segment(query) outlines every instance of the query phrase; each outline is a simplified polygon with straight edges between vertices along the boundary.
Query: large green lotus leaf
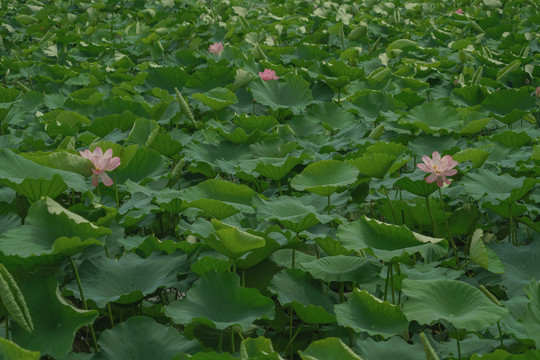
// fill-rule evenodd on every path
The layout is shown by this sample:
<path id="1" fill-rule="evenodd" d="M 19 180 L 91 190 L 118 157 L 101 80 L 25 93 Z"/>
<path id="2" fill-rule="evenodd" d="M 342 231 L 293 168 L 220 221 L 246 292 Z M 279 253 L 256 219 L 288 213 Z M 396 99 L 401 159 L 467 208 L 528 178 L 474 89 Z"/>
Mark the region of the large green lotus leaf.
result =
<path id="1" fill-rule="evenodd" d="M 39 164 L 52 168 L 72 172 L 77 173 L 86 177 L 92 175 L 92 166 L 91 162 L 84 158 L 78 153 L 62 150 L 57 150 L 52 152 L 50 151 L 46 152 L 40 151 L 33 153 L 21 153 L 20 155 Z"/>
<path id="2" fill-rule="evenodd" d="M 409 344 L 399 336 L 395 336 L 385 341 L 376 341 L 370 337 L 357 341 L 355 349 L 359 351 L 362 355 L 364 360 L 396 359 L 405 360 L 438 360 L 438 358 L 427 358 L 422 346 L 418 343 Z"/>
<path id="3" fill-rule="evenodd" d="M 378 118 L 381 112 L 394 110 L 396 106 L 394 98 L 386 92 L 379 91 L 375 90 L 365 89 L 354 94 L 350 100 L 351 101 L 350 106 L 358 111 L 360 115 L 369 119 L 374 120 Z"/>
<path id="4" fill-rule="evenodd" d="M 412 109 L 406 117 L 400 120 L 400 124 L 411 124 L 429 134 L 452 132 L 460 130 L 463 122 L 458 112 L 452 107 L 447 106 L 440 102 L 434 101 L 432 102 L 427 102 Z"/>
<path id="5" fill-rule="evenodd" d="M 294 189 L 302 191 L 303 190 L 323 196 L 328 196 L 341 189 L 356 182 L 359 172 L 356 168 L 349 164 L 336 160 L 322 160 L 309 165 L 299 174 L 294 177 L 291 181 L 291 185 Z"/>
<path id="6" fill-rule="evenodd" d="M 204 93 L 196 93 L 192 94 L 192 97 L 200 101 L 205 105 L 215 110 L 220 110 L 225 108 L 230 105 L 234 104 L 238 102 L 236 95 L 231 91 L 226 88 L 216 87 Z"/>
<path id="7" fill-rule="evenodd" d="M 189 340 L 178 332 L 175 328 L 159 324 L 149 317 L 135 316 L 122 323 L 117 325 L 112 329 L 107 329 L 100 335 L 98 343 L 100 347 L 100 351 L 92 357 L 92 360 L 169 360 L 179 353 L 187 353 L 192 354 L 201 350 L 201 346 L 198 342 Z"/>
<path id="8" fill-rule="evenodd" d="M 376 153 L 374 154 L 366 154 L 361 157 L 349 160 L 347 160 L 347 163 L 354 165 L 360 172 L 363 175 L 374 177 L 381 179 L 386 175 L 396 160 L 397 157 L 383 153 Z"/>
<path id="9" fill-rule="evenodd" d="M 70 93 L 69 97 L 76 103 L 84 105 L 97 105 L 101 99 L 106 95 L 101 93 L 95 88 L 82 88 L 84 89 L 77 90 Z M 66 99 L 65 97 L 64 100 L 58 99 L 57 102 L 55 109 L 62 106 Z M 57 95 L 63 95 L 61 94 L 54 94 Z"/>
<path id="10" fill-rule="evenodd" d="M 458 105 L 467 106 L 471 107 L 480 104 L 487 96 L 487 92 L 483 86 L 477 85 L 472 85 L 459 88 L 454 88 L 451 92 L 451 98 L 457 106 Z"/>
<path id="11" fill-rule="evenodd" d="M 417 263 L 413 266 L 403 265 L 401 267 L 401 272 L 406 275 L 407 278 L 415 280 L 419 280 L 428 278 L 431 279 L 457 279 L 463 274 L 459 271 L 455 270 L 445 267 L 440 267 L 440 262 L 422 263 Z"/>
<path id="12" fill-rule="evenodd" d="M 240 349 L 240 355 L 242 360 L 283 360 L 283 358 L 276 352 L 274 350 L 271 339 L 260 337 L 256 338 L 247 338 L 242 341 Z"/>
<path id="13" fill-rule="evenodd" d="M 485 354 L 472 354 L 470 360 L 535 360 L 540 359 L 540 350 L 536 350 L 532 349 L 519 354 L 510 353 L 505 350 L 500 349 L 496 349 L 494 352 Z"/>
<path id="14" fill-rule="evenodd" d="M 345 111 L 336 103 L 328 102 L 324 102 L 326 103 L 319 104 L 313 107 L 307 116 L 309 118 L 311 118 L 321 123 L 327 130 L 334 131 L 342 129 L 350 125 L 354 122 L 355 118 L 353 114 Z"/>
<path id="15" fill-rule="evenodd" d="M 526 88 L 522 88 L 518 91 L 511 89 L 505 89 L 489 94 L 483 102 L 482 100 L 482 105 L 488 110 L 499 116 L 504 116 L 509 114 L 518 109 L 522 112 L 526 112 L 534 109 L 536 105 L 533 97 L 530 96 L 528 91 Z"/>
<path id="16" fill-rule="evenodd" d="M 86 311 L 74 308 L 61 297 L 57 282 L 53 277 L 38 276 L 21 283 L 21 289 L 28 306 L 34 325 L 34 331 L 30 333 L 20 328 L 17 324 L 13 324 L 13 338 L 15 342 L 24 348 L 31 350 L 40 351 L 42 355 L 49 355 L 55 358 L 63 358 L 71 350 L 76 332 L 83 326 L 91 324 L 98 316 L 97 310 Z"/>
<path id="17" fill-rule="evenodd" d="M 467 358 L 473 354 L 488 353 L 496 348 L 500 346 L 500 339 L 492 338 L 480 337 L 481 335 L 473 333 L 468 333 L 459 340 L 462 358 Z M 458 357 L 457 342 L 454 338 L 449 338 L 448 341 L 440 342 L 434 339 L 431 334 L 428 333 L 425 337 L 428 341 L 435 352 L 439 355 L 441 359 L 450 359 Z M 418 342 L 421 341 L 416 334 L 412 337 Z M 491 329 L 495 329 L 495 325 L 494 327 Z"/>
<path id="18" fill-rule="evenodd" d="M 285 196 L 270 198 L 267 202 L 258 198 L 253 202 L 257 210 L 257 217 L 261 219 L 277 221 L 287 228 L 296 233 L 306 230 L 319 223 L 327 223 L 335 218 L 325 215 L 319 215 L 316 207 L 302 203 L 300 198 Z"/>
<path id="19" fill-rule="evenodd" d="M 441 279 L 437 280 L 415 280 L 405 279 L 402 283 L 402 291 L 410 298 L 404 303 L 403 311 L 408 319 L 417 321 L 421 324 L 433 324 L 441 319 L 448 321 L 459 329 L 466 329 L 472 331 L 481 331 L 492 325 L 506 315 L 508 310 L 495 304 L 479 290 L 473 286 L 462 281 Z"/>
<path id="20" fill-rule="evenodd" d="M 241 258 L 236 260 L 237 267 L 243 269 L 247 269 L 252 267 L 258 264 L 268 258 L 272 254 L 276 251 L 281 248 L 281 244 L 276 241 L 270 237 L 265 237 L 265 246 L 260 248 L 255 249 L 251 251 Z"/>
<path id="21" fill-rule="evenodd" d="M 419 234 L 410 230 L 405 226 L 400 226 L 384 223 L 364 216 L 357 220 L 338 226 L 337 234 L 341 243 L 346 249 L 358 251 L 364 249 L 371 249 L 375 256 L 387 262 L 392 262 L 398 260 L 403 256 L 408 256 L 418 252 L 425 258 L 432 260 L 437 259 L 445 255 L 448 249 L 448 242 L 444 239 L 434 238 Z"/>
<path id="22" fill-rule="evenodd" d="M 458 161 L 459 163 L 470 160 L 475 168 L 481 167 L 487 159 L 490 153 L 489 152 L 479 148 L 468 148 L 463 150 L 456 153 L 452 156 L 453 160 Z"/>
<path id="23" fill-rule="evenodd" d="M 40 360 L 40 351 L 33 351 L 25 350 L 15 343 L 7 339 L 0 337 L 0 359 L 5 360 Z"/>
<path id="24" fill-rule="evenodd" d="M 520 148 L 525 145 L 532 141 L 531 137 L 525 132 L 520 132 L 518 133 L 511 130 L 507 130 L 505 131 L 491 136 L 491 139 L 501 144 L 505 147 L 510 148 Z"/>
<path id="25" fill-rule="evenodd" d="M 228 132 L 218 127 L 218 132 L 224 137 L 231 142 L 235 144 L 250 144 L 262 141 L 267 140 L 273 137 L 273 135 L 256 129 L 256 130 L 248 134 L 243 128 L 235 128 L 232 132 Z"/>
<path id="26" fill-rule="evenodd" d="M 216 237 L 212 237 L 212 236 L 205 238 L 205 242 L 217 251 L 231 258 L 235 259 L 252 250 L 264 247 L 265 245 L 265 239 L 259 236 L 254 235 L 241 230 L 239 228 L 225 224 L 219 221 L 213 219 L 211 220 L 215 233 Z"/>
<path id="27" fill-rule="evenodd" d="M 185 242 L 176 242 L 171 239 L 164 240 L 162 241 L 155 237 L 150 235 L 148 236 L 143 236 L 136 235 L 123 238 L 117 240 L 119 245 L 122 245 L 126 251 L 140 250 L 145 258 L 152 254 L 154 252 L 162 251 L 168 254 L 174 253 L 177 249 L 184 249 L 190 246 L 197 246 L 199 245 Z"/>
<path id="28" fill-rule="evenodd" d="M 119 167 L 116 172 L 116 178 L 119 184 L 123 183 L 128 179 L 134 182 L 138 182 L 148 178 L 156 179 L 167 172 L 167 167 L 163 158 L 156 150 L 140 147 L 138 147 L 135 153 L 128 163 L 125 167 Z M 113 180 L 116 179 L 112 175 Z"/>
<path id="29" fill-rule="evenodd" d="M 219 201 L 229 205 L 238 210 L 248 213 L 254 213 L 254 209 L 251 205 L 252 199 L 255 194 L 254 190 L 247 186 L 242 184 L 238 184 L 218 179 L 210 179 L 196 185 L 182 190 L 180 197 L 185 201 L 189 203 L 195 202 L 195 205 L 201 205 L 195 201 L 202 199 L 211 199 Z"/>
<path id="30" fill-rule="evenodd" d="M 190 77 L 190 75 L 180 67 L 160 67 L 158 68 L 152 68 L 148 70 L 148 74 L 145 79 L 145 85 L 151 89 L 156 88 L 166 89 L 169 93 L 174 94 L 175 92 L 174 87 L 181 89 L 186 83 Z"/>
<path id="31" fill-rule="evenodd" d="M 380 335 L 385 338 L 400 334 L 407 330 L 409 322 L 398 306 L 393 305 L 386 301 L 382 301 L 365 290 L 355 289 L 351 294 L 347 302 L 334 307 L 338 324 L 351 328 L 357 332 L 366 332 L 371 335 Z"/>
<path id="32" fill-rule="evenodd" d="M 339 60 L 332 60 L 326 63 L 316 62 L 308 68 L 308 73 L 314 78 L 325 81 L 329 85 L 335 88 L 342 88 L 351 82 L 365 76 L 363 69 L 358 67 L 351 67 L 344 62 Z"/>
<path id="33" fill-rule="evenodd" d="M 379 141 L 367 147 L 365 153 L 368 154 L 373 154 L 382 153 L 393 156 L 397 158 L 409 149 L 407 147 L 399 143 Z"/>
<path id="34" fill-rule="evenodd" d="M 208 352 L 199 352 L 193 355 L 180 354 L 171 359 L 173 360 L 236 360 L 240 359 L 236 357 L 227 352 L 218 353 L 214 351 Z"/>
<path id="35" fill-rule="evenodd" d="M 170 158 L 180 153 L 183 147 L 182 143 L 178 141 L 172 139 L 170 133 L 162 133 L 158 131 L 160 130 L 155 130 L 155 134 L 152 134 L 152 138 L 147 140 L 147 146 L 159 152 L 160 154 Z"/>
<path id="36" fill-rule="evenodd" d="M 240 162 L 244 160 L 249 160 L 253 158 L 253 156 L 249 150 L 248 144 L 233 144 L 226 141 L 222 141 L 217 145 L 200 143 L 199 145 L 192 142 L 185 146 L 184 150 L 185 160 L 193 163 L 188 169 L 192 172 L 200 172 L 210 177 L 215 177 L 214 171 L 218 170 L 217 162 L 222 159 L 226 161 L 236 162 Z M 209 170 L 204 169 L 205 168 L 209 168 Z M 201 169 L 198 167 L 204 167 Z"/>
<path id="37" fill-rule="evenodd" d="M 126 139 L 126 142 L 130 144 L 135 144 L 141 146 L 145 146 L 151 134 L 157 129 L 159 129 L 159 124 L 154 120 L 143 118 L 138 118 L 135 122 L 129 134 Z"/>
<path id="38" fill-rule="evenodd" d="M 347 281 L 351 281 L 355 283 L 360 284 L 373 281 L 378 277 L 383 266 L 380 262 L 370 259 L 351 256 L 331 256 L 318 259 L 302 264 L 302 268 L 309 272 L 314 278 L 322 280 L 326 282 L 335 281 L 340 282 Z"/>
<path id="39" fill-rule="evenodd" d="M 279 121 L 272 116 L 249 116 L 246 114 L 239 114 L 234 119 L 234 124 L 239 127 L 245 130 L 246 132 L 251 133 L 257 130 L 263 131 L 267 131 L 279 124 Z"/>
<path id="40" fill-rule="evenodd" d="M 278 80 L 274 80 L 264 81 L 260 79 L 255 80 L 250 83 L 251 90 L 253 97 L 258 103 L 266 105 L 275 110 L 281 108 L 290 108 L 294 110 L 303 110 L 313 101 L 313 97 L 309 88 L 309 83 L 302 78 L 302 76 L 289 73 L 283 76 Z"/>
<path id="41" fill-rule="evenodd" d="M 7 88 L 3 87 L 1 88 L 0 89 L 0 108 L 5 108 L 10 106 L 6 104 L 10 104 L 14 102 L 17 98 L 21 92 L 21 90 L 17 88 Z"/>
<path id="42" fill-rule="evenodd" d="M 462 135 L 469 135 L 476 134 L 483 130 L 486 126 L 486 125 L 493 119 L 484 117 L 485 118 L 479 118 L 477 119 L 473 118 L 471 119 L 467 116 L 465 120 L 466 121 L 465 126 L 461 129 L 459 133 Z"/>
<path id="43" fill-rule="evenodd" d="M 186 206 L 196 208 L 202 210 L 207 214 L 219 220 L 225 219 L 242 211 L 234 206 L 219 200 L 211 199 L 199 199 L 194 201 L 186 203 Z"/>
<path id="44" fill-rule="evenodd" d="M 402 177 L 396 181 L 394 185 L 399 187 L 418 196 L 426 197 L 430 195 L 438 189 L 436 182 L 428 183 L 424 180 L 417 180 L 415 181 L 407 177 Z"/>
<path id="45" fill-rule="evenodd" d="M 536 184 L 536 179 L 522 177 L 518 178 L 514 178 L 510 174 L 506 173 L 498 175 L 486 169 L 478 169 L 467 173 L 464 177 L 461 182 L 466 190 L 473 198 L 477 200 L 481 199 L 495 201 L 493 200 L 506 201 L 518 201 L 530 191 Z"/>
<path id="46" fill-rule="evenodd" d="M 291 304 L 300 319 L 304 322 L 312 324 L 322 324 L 335 322 L 334 310 L 333 306 L 338 302 L 333 295 L 325 293 L 320 282 L 311 278 L 308 273 L 299 269 L 284 269 L 273 276 L 268 289 L 272 293 L 277 294 L 277 299 L 281 305 Z"/>
<path id="47" fill-rule="evenodd" d="M 334 337 L 330 337 L 312 342 L 305 350 L 298 352 L 302 360 L 333 360 L 337 359 L 344 360 L 363 360 L 359 356 L 352 351 L 342 340 Z"/>
<path id="48" fill-rule="evenodd" d="M 41 263 L 56 262 L 78 253 L 92 245 L 102 245 L 98 238 L 111 233 L 109 229 L 95 225 L 78 215 L 67 210 L 50 198 L 35 202 L 29 209 L 24 225 L 10 230 L 0 235 L 0 248 L 5 262 L 9 262 L 14 257 L 25 258 L 27 262 L 36 264 Z"/>
<path id="49" fill-rule="evenodd" d="M 91 189 L 82 175 L 71 172 L 55 169 L 38 164 L 6 149 L 0 149 L 0 183 L 11 188 L 26 197 L 31 201 L 36 201 L 46 196 L 53 198 L 57 197 L 69 187 L 79 192 L 85 192 Z"/>
<path id="50" fill-rule="evenodd" d="M 131 99 L 131 97 L 122 97 L 116 96 L 104 100 L 94 106 L 88 106 L 85 108 L 78 107 L 76 111 L 82 113 L 90 117 L 102 117 L 114 114 L 121 114 L 128 111 L 140 117 L 146 118 L 150 118 L 150 115 L 146 109 L 141 103 Z"/>
<path id="51" fill-rule="evenodd" d="M 233 84 L 236 76 L 236 67 L 229 64 L 224 61 L 220 61 L 219 63 L 209 63 L 207 67 L 198 69 L 192 74 L 190 74 L 185 86 L 187 88 L 199 90 L 208 91 L 216 87 L 222 87 L 224 88 Z"/>
<path id="52" fill-rule="evenodd" d="M 472 237 L 469 250 L 470 259 L 475 263 L 487 270 L 499 274 L 504 273 L 504 267 L 503 265 L 493 250 L 485 246 L 482 237 L 483 233 L 481 229 L 476 229 Z"/>
<path id="53" fill-rule="evenodd" d="M 525 292 L 529 299 L 529 303 L 526 311 L 523 315 L 521 322 L 524 326 L 529 337 L 534 340 L 536 344 L 540 344 L 540 281 L 533 281 L 525 288 Z"/>
<path id="54" fill-rule="evenodd" d="M 84 260 L 79 267 L 79 274 L 86 299 L 91 299 L 100 307 L 104 307 L 109 302 L 115 302 L 127 304 L 137 301 L 161 287 L 171 286 L 177 284 L 177 274 L 185 274 L 190 270 L 186 255 L 179 251 L 169 255 L 152 253 L 148 258 L 144 259 L 134 253 L 125 253 L 119 260 L 102 257 Z M 74 282 L 66 286 L 80 298 L 78 287 Z"/>
<path id="55" fill-rule="evenodd" d="M 273 319 L 275 315 L 275 306 L 272 299 L 261 295 L 257 289 L 240 287 L 238 275 L 231 273 L 221 273 L 211 270 L 202 275 L 187 292 L 186 297 L 180 300 L 176 301 L 165 307 L 165 315 L 178 324 L 187 324 L 192 321 L 198 321 L 214 328 L 222 330 L 233 325 L 238 325 L 243 329 L 247 329 L 255 320 L 263 318 Z"/>
<path id="56" fill-rule="evenodd" d="M 91 125 L 86 129 L 89 131 L 101 137 L 104 137 L 110 133 L 115 129 L 118 129 L 122 131 L 126 131 L 131 128 L 132 128 L 138 116 L 127 110 L 120 114 L 114 114 L 101 117 L 94 118 Z"/>
<path id="57" fill-rule="evenodd" d="M 297 156 L 295 150 L 299 149 L 300 145 L 296 142 L 292 141 L 289 139 L 277 138 L 275 137 L 267 141 L 255 144 L 250 145 L 249 148 L 254 156 L 257 158 L 263 158 L 267 159 L 274 158 L 279 158 L 283 159 L 289 156 Z M 300 156 L 304 159 L 309 157 L 309 155 L 303 152 Z M 289 123 L 279 129 L 290 129 Z M 286 136 L 291 133 L 289 131 L 281 136 Z"/>
<path id="58" fill-rule="evenodd" d="M 289 156 L 285 158 L 274 158 L 270 157 L 266 158 L 259 158 L 258 160 L 260 161 L 254 169 L 263 176 L 272 180 L 278 181 L 287 175 L 296 165 L 300 164 L 303 160 L 303 156 L 299 157 Z"/>
<path id="59" fill-rule="evenodd" d="M 80 129 L 90 125 L 91 121 L 86 117 L 75 112 L 57 109 L 47 113 L 41 117 L 41 121 L 44 125 L 47 133 L 50 137 L 74 135 L 78 133 Z"/>
<path id="60" fill-rule="evenodd" d="M 534 279 L 540 279 L 540 263 L 538 260 L 538 255 L 540 252 L 540 244 L 534 240 L 531 244 L 515 247 L 510 243 L 491 243 L 487 246 L 495 252 L 503 264 L 505 271 L 502 275 L 502 285 L 506 290 L 509 297 L 517 295 L 523 295 L 523 289 Z"/>

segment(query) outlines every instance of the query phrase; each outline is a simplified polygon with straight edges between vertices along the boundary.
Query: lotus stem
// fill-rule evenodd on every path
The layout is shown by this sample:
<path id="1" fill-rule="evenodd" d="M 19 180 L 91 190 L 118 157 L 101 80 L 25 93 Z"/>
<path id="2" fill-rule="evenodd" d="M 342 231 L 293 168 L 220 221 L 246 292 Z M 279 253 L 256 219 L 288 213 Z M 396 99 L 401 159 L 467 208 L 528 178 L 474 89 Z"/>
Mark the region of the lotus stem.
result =
<path id="1" fill-rule="evenodd" d="M 512 207 L 510 202 L 509 205 L 509 236 L 511 241 L 514 246 L 517 246 L 517 236 L 514 236 L 514 230 L 513 232 L 514 224 L 513 226 Z"/>
<path id="2" fill-rule="evenodd" d="M 389 205 L 392 215 L 393 219 L 395 224 L 397 224 L 397 219 L 394 211 L 393 206 L 391 201 L 387 190 L 386 187 L 382 186 L 382 188 L 383 188 L 388 201 Z"/>
<path id="3" fill-rule="evenodd" d="M 231 347 L 233 355 L 235 353 L 235 349 L 234 334 L 235 330 L 234 332 L 234 326 L 231 326 Z"/>
<path id="4" fill-rule="evenodd" d="M 391 269 L 390 271 L 390 264 L 387 264 L 387 274 L 385 284 L 384 298 L 383 299 L 385 302 L 387 299 L 388 288 L 389 282 Z"/>
<path id="5" fill-rule="evenodd" d="M 99 200 L 100 205 L 102 202 L 100 190 L 99 183 L 98 184 L 96 187 Z"/>
<path id="6" fill-rule="evenodd" d="M 113 173 L 114 178 L 114 182 L 115 196 L 117 207 L 120 208 L 119 199 L 117 183 L 117 179 L 116 172 Z"/>
<path id="7" fill-rule="evenodd" d="M 461 266 L 460 265 L 458 253 L 457 248 L 453 239 L 453 236 L 450 227 L 448 223 L 446 214 L 444 208 L 444 202 L 443 200 L 441 188 L 439 187 L 438 189 L 440 197 L 441 202 L 441 206 L 446 226 L 449 236 L 449 241 L 453 249 L 457 267 Z"/>
<path id="8" fill-rule="evenodd" d="M 218 350 L 221 354 L 222 350 L 223 333 L 223 331 L 221 328 L 219 331 L 218 349 Z"/>
<path id="9" fill-rule="evenodd" d="M 283 196 L 281 195 L 283 195 L 281 187 L 281 182 L 278 178 L 278 180 L 276 180 L 279 193 L 279 195 Z"/>
<path id="10" fill-rule="evenodd" d="M 110 302 L 108 302 L 107 305 L 108 314 L 111 326 L 112 329 L 115 326 L 114 321 L 112 314 L 112 311 Z"/>
<path id="11" fill-rule="evenodd" d="M 430 195 L 426 196 L 426 206 L 427 210 L 432 222 L 433 226 L 434 234 L 438 237 L 439 235 L 435 220 L 434 219 L 434 218 L 429 205 L 429 196 Z"/>
<path id="12" fill-rule="evenodd" d="M 390 285 L 392 300 L 392 304 L 395 304 L 395 299 L 393 283 L 393 265 L 391 264 L 389 264 L 390 280 Z"/>
<path id="13" fill-rule="evenodd" d="M 327 200 L 328 200 L 327 203 L 327 211 L 329 215 L 330 213 L 330 205 L 331 207 L 330 195 L 328 195 Z"/>
<path id="14" fill-rule="evenodd" d="M 456 338 L 457 342 L 458 358 L 460 360 L 462 359 L 461 353 L 461 349 L 459 337 L 459 333 L 458 333 Z"/>
<path id="15" fill-rule="evenodd" d="M 501 331 L 500 321 L 497 321 L 497 324 L 499 335 L 501 347 L 504 347 L 503 340 L 502 329 Z"/>
<path id="16" fill-rule="evenodd" d="M 289 348 L 287 347 L 291 346 L 290 352 L 290 356 L 291 360 L 293 360 L 292 344 L 293 336 L 292 326 L 293 324 L 293 310 L 292 305 L 291 303 L 289 310 L 289 343 L 288 343 L 286 348 Z"/>
<path id="17" fill-rule="evenodd" d="M 72 257 L 70 255 L 69 259 L 74 272 L 75 277 L 81 297 L 81 299 L 83 306 L 84 310 L 88 310 L 88 308 L 84 295 L 81 281 L 80 280 L 79 274 Z M 93 326 L 93 324 L 90 324 L 89 326 L 95 350 L 98 351 L 99 349 L 97 342 L 97 340 Z"/>

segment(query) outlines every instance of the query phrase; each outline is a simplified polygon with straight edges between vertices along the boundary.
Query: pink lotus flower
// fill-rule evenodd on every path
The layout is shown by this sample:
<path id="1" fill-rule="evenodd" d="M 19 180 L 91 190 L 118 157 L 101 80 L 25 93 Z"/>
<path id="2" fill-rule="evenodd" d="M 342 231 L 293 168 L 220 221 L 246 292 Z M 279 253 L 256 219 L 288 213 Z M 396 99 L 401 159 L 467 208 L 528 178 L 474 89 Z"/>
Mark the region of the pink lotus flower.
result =
<path id="1" fill-rule="evenodd" d="M 538 86 L 535 90 L 535 96 L 538 98 L 540 98 L 540 86 Z"/>
<path id="2" fill-rule="evenodd" d="M 463 15 L 463 11 L 461 8 L 457 10 L 454 12 L 457 14 Z"/>
<path id="3" fill-rule="evenodd" d="M 209 46 L 208 52 L 214 54 L 218 55 L 223 49 L 224 48 L 222 43 L 220 41 L 219 43 L 215 43 Z"/>
<path id="4" fill-rule="evenodd" d="M 121 164 L 120 157 L 112 157 L 113 152 L 112 149 L 108 149 L 104 154 L 100 147 L 96 147 L 93 152 L 87 149 L 84 152 L 80 150 L 80 155 L 85 158 L 91 161 L 94 167 L 92 170 L 93 174 L 92 179 L 92 185 L 97 186 L 100 178 L 105 186 L 111 186 L 113 183 L 113 181 L 108 175 L 105 171 L 111 171 L 117 168 Z"/>
<path id="5" fill-rule="evenodd" d="M 432 154 L 432 158 L 430 158 L 426 155 L 422 156 L 423 164 L 421 163 L 417 164 L 418 168 L 427 173 L 432 173 L 425 179 L 427 183 L 432 183 L 436 180 L 438 187 L 443 187 L 443 182 L 447 184 L 451 184 L 451 181 L 447 179 L 447 176 L 451 176 L 456 174 L 457 170 L 452 168 L 459 164 L 457 161 L 453 160 L 451 156 L 447 155 L 442 158 L 438 152 L 434 151 Z"/>
<path id="6" fill-rule="evenodd" d="M 259 75 L 262 80 L 266 81 L 271 80 L 275 80 L 279 79 L 278 75 L 277 77 L 275 71 L 269 69 L 265 69 L 264 72 L 259 72 Z"/>

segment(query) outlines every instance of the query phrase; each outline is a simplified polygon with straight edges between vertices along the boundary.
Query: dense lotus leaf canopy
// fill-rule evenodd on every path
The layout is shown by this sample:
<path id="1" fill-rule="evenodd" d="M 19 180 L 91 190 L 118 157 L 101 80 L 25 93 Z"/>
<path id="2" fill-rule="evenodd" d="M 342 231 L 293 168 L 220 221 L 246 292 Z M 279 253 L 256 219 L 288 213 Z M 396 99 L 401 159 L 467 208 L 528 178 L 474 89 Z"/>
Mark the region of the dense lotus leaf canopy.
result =
<path id="1" fill-rule="evenodd" d="M 0 359 L 48 358 L 62 360 L 131 359 L 211 360 L 354 359 L 524 359 L 539 357 L 539 263 L 540 86 L 537 0 L 436 1 L 238 1 L 152 1 L 61 1 L 0 2 Z M 435 151 L 458 162 L 450 185 L 438 188 L 417 165 Z M 90 178 L 104 170 L 79 154 L 99 148 L 121 158 L 120 166 L 108 172 L 113 184 L 93 186 Z"/>

